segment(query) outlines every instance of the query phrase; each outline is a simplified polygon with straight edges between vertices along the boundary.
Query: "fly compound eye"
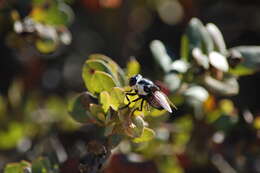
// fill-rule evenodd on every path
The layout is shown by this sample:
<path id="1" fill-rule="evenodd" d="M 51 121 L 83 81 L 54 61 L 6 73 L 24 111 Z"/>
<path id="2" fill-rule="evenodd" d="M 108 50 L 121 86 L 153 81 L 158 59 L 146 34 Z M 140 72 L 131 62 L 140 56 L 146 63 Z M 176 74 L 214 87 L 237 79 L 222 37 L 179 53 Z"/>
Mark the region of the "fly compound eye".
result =
<path id="1" fill-rule="evenodd" d="M 142 76 L 139 74 L 136 75 L 130 78 L 129 83 L 130 86 L 132 86 L 136 84 L 140 79 L 141 81 Z"/>
<path id="2" fill-rule="evenodd" d="M 136 77 L 131 77 L 129 81 L 129 85 L 131 86 L 135 85 L 137 81 Z"/>
<path id="3" fill-rule="evenodd" d="M 143 88 L 146 93 L 147 93 L 151 92 L 151 88 L 147 87 L 149 86 L 144 86 Z"/>

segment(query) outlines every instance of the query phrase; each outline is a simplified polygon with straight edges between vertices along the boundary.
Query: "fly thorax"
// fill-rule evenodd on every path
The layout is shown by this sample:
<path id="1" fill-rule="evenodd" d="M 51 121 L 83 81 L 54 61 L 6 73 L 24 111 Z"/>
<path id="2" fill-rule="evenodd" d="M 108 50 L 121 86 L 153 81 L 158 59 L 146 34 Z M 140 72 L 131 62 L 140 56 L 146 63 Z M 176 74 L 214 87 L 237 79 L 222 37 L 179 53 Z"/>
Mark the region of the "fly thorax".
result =
<path id="1" fill-rule="evenodd" d="M 144 87 L 146 87 L 144 85 L 140 84 L 136 85 L 135 84 L 134 89 L 137 91 L 138 95 L 148 95 L 149 93 L 145 91 Z"/>

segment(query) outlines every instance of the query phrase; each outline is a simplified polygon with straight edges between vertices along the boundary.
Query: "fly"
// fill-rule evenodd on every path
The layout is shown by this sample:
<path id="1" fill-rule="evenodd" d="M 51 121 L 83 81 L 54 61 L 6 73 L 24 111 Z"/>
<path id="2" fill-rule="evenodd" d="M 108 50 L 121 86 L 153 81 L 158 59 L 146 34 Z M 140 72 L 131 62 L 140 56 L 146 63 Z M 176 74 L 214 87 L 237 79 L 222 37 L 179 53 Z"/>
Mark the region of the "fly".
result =
<path id="1" fill-rule="evenodd" d="M 171 106 L 177 109 L 175 105 L 172 103 L 170 101 L 166 95 L 162 92 L 158 86 L 154 84 L 151 80 L 144 78 L 139 74 L 136 75 L 130 78 L 129 83 L 130 87 L 131 85 L 132 90 L 128 92 L 126 92 L 126 98 L 128 101 L 129 102 L 125 107 L 129 106 L 130 104 L 139 100 L 141 100 L 141 105 L 139 110 L 142 111 L 143 107 L 144 101 L 147 101 L 149 105 L 155 108 L 160 110 L 164 109 L 171 113 L 172 113 L 172 109 Z M 135 99 L 131 101 L 130 100 L 128 96 L 135 96 L 133 95 L 138 95 L 138 98 Z M 135 92 L 133 93 L 132 91 L 134 90 Z"/>

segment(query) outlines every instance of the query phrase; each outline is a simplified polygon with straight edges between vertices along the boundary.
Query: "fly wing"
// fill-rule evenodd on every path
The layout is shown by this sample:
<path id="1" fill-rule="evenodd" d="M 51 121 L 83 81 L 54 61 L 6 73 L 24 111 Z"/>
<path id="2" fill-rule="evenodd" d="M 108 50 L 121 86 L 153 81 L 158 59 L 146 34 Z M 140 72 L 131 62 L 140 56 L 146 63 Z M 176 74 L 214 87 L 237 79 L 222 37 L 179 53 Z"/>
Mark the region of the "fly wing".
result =
<path id="1" fill-rule="evenodd" d="M 156 100 L 158 104 L 160 104 L 162 108 L 163 108 L 169 112 L 172 113 L 172 109 L 171 109 L 169 101 L 167 97 L 163 92 L 159 91 L 155 91 L 154 93 L 153 91 L 153 95 Z"/>

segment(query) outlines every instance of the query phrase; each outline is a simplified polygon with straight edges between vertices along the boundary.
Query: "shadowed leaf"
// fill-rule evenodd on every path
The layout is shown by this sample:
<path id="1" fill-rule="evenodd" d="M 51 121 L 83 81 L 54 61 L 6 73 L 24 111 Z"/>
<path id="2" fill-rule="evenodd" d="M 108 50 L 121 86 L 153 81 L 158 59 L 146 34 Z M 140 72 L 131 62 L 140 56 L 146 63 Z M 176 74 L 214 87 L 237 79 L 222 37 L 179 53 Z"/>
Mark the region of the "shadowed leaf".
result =
<path id="1" fill-rule="evenodd" d="M 69 103 L 68 110 L 70 114 L 75 120 L 79 122 L 84 123 L 88 122 L 88 121 L 93 119 L 93 116 L 89 114 L 90 103 L 91 104 L 97 104 L 98 102 L 97 98 L 96 98 L 93 96 L 88 92 L 85 92 L 76 97 Z"/>

